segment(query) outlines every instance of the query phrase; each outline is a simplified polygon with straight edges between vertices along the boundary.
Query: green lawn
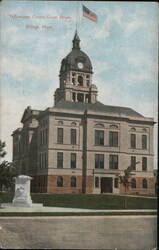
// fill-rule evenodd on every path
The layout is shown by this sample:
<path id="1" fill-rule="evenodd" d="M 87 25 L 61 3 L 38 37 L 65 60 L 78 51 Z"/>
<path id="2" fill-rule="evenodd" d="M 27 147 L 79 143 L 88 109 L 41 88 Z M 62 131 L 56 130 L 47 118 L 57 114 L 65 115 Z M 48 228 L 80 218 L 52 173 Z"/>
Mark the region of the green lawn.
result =
<path id="1" fill-rule="evenodd" d="M 127 197 L 115 195 L 101 195 L 103 194 L 98 195 L 90 194 L 92 195 L 86 194 L 41 194 L 33 193 L 35 194 L 31 194 L 32 199 L 34 203 L 43 203 L 44 206 L 64 207 L 75 208 L 96 209 L 124 209 L 125 199 L 126 197 L 127 205 L 127 209 L 156 209 L 157 207 L 157 201 L 154 197 L 154 199 L 143 198 L 141 197 Z M 0 193 L 0 203 L 11 202 L 13 197 L 13 194 L 9 193 Z"/>

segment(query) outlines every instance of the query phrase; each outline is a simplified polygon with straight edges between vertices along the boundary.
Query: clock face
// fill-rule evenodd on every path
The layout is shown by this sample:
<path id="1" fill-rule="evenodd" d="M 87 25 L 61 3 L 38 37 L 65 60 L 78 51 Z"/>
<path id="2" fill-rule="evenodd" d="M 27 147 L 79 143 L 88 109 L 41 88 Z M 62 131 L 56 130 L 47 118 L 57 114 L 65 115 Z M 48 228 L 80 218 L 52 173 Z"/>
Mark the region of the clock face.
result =
<path id="1" fill-rule="evenodd" d="M 81 69 L 83 68 L 83 63 L 79 62 L 78 64 L 78 68 Z"/>

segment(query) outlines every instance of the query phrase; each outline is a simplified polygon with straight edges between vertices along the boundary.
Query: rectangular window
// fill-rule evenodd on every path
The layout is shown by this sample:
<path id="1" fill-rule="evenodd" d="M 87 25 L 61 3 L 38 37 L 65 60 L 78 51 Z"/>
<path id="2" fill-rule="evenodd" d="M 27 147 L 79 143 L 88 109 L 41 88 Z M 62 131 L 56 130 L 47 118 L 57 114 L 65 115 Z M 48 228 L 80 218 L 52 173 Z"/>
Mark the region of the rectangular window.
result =
<path id="1" fill-rule="evenodd" d="M 104 131 L 102 130 L 95 130 L 95 145 L 104 145 Z"/>
<path id="2" fill-rule="evenodd" d="M 49 143 L 48 142 L 48 131 L 49 130 L 45 129 L 45 144 Z"/>
<path id="3" fill-rule="evenodd" d="M 75 145 L 76 143 L 76 129 L 71 129 L 71 144 Z"/>
<path id="4" fill-rule="evenodd" d="M 119 186 L 119 182 L 118 178 L 115 178 L 114 181 L 114 188 L 118 188 Z"/>
<path id="5" fill-rule="evenodd" d="M 71 153 L 71 168 L 76 168 L 76 153 Z"/>
<path id="6" fill-rule="evenodd" d="M 42 153 L 43 161 L 42 159 L 43 163 L 43 168 L 47 167 L 46 166 L 45 163 L 46 165 L 45 158 L 45 153 Z"/>
<path id="7" fill-rule="evenodd" d="M 131 148 L 136 148 L 136 135 L 135 134 L 131 134 Z"/>
<path id="8" fill-rule="evenodd" d="M 57 143 L 62 144 L 63 144 L 63 128 L 58 128 L 57 133 Z"/>
<path id="9" fill-rule="evenodd" d="M 142 135 L 142 149 L 147 149 L 147 135 Z"/>
<path id="10" fill-rule="evenodd" d="M 109 158 L 109 168 L 112 169 L 118 169 L 118 155 L 110 155 Z"/>
<path id="11" fill-rule="evenodd" d="M 95 177 L 95 188 L 99 188 L 99 177 Z"/>
<path id="12" fill-rule="evenodd" d="M 110 130 L 109 135 L 109 146 L 112 147 L 118 147 L 118 132 L 111 132 Z"/>
<path id="13" fill-rule="evenodd" d="M 131 156 L 131 168 L 132 170 L 136 170 L 136 157 L 135 156 Z"/>
<path id="14" fill-rule="evenodd" d="M 41 141 L 42 139 L 41 145 L 45 144 L 44 143 L 44 133 L 42 129 L 41 134 L 42 134 L 41 137 Z"/>
<path id="15" fill-rule="evenodd" d="M 63 152 L 57 152 L 57 168 L 63 168 Z"/>
<path id="16" fill-rule="evenodd" d="M 142 157 L 142 169 L 143 171 L 147 171 L 147 158 L 146 157 Z"/>
<path id="17" fill-rule="evenodd" d="M 103 170 L 104 166 L 104 154 L 95 154 L 95 168 L 102 168 Z"/>
<path id="18" fill-rule="evenodd" d="M 45 168 L 47 168 L 47 153 L 45 151 Z"/>

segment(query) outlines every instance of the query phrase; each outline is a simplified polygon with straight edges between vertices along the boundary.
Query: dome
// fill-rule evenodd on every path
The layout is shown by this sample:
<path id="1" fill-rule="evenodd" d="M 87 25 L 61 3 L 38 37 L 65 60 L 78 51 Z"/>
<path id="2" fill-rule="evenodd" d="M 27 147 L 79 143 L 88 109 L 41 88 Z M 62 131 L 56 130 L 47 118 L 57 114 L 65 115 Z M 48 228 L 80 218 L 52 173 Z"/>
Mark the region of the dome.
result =
<path id="1" fill-rule="evenodd" d="M 74 38 L 72 42 L 73 42 L 73 47 L 71 52 L 62 60 L 61 64 L 61 68 L 60 73 L 64 72 L 65 71 L 71 70 L 83 72 L 92 73 L 92 65 L 90 60 L 86 53 L 85 53 L 81 50 L 79 45 L 80 41 L 79 37 L 76 30 Z"/>

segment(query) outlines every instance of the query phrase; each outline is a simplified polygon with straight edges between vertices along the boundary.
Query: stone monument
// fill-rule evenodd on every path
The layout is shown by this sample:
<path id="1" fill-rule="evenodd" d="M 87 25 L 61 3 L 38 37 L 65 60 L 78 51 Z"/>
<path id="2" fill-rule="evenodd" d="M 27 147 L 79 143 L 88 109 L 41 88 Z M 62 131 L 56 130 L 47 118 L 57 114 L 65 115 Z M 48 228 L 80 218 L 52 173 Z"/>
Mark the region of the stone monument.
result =
<path id="1" fill-rule="evenodd" d="M 32 206 L 32 202 L 30 194 L 30 181 L 32 178 L 32 177 L 24 175 L 21 175 L 17 177 L 14 177 L 15 183 L 15 194 L 12 202 L 13 204 L 13 206 Z"/>
<path id="2" fill-rule="evenodd" d="M 2 202 L 1 207 L 35 207 L 42 207 L 43 205 L 44 204 L 36 203 L 32 203 L 31 197 L 30 194 L 30 182 L 32 178 L 32 177 L 24 175 L 20 175 L 17 177 L 12 178 L 15 180 L 15 194 L 12 203 L 3 203 Z"/>

